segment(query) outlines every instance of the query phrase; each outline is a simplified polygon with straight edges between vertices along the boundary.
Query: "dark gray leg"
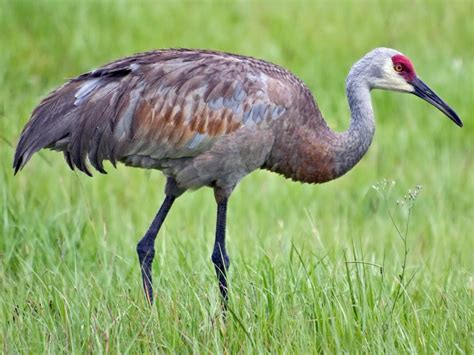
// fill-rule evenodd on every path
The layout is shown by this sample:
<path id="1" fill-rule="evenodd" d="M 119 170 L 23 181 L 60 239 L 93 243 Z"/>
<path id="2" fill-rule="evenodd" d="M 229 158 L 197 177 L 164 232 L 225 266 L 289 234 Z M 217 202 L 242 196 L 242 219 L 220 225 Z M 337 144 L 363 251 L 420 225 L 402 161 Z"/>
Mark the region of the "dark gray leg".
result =
<path id="1" fill-rule="evenodd" d="M 161 206 L 152 223 L 142 239 L 139 242 L 137 246 L 137 251 L 141 268 L 143 284 L 146 298 L 150 305 L 153 304 L 152 268 L 151 268 L 155 253 L 154 244 L 157 234 L 161 227 L 176 197 L 172 195 L 166 195 L 165 199 Z"/>
<path id="2" fill-rule="evenodd" d="M 228 198 L 225 198 L 218 202 L 217 211 L 216 233 L 214 246 L 211 258 L 214 264 L 219 284 L 219 288 L 222 298 L 224 310 L 227 308 L 228 295 L 227 272 L 229 268 L 230 262 L 226 249 L 225 242 L 226 216 Z"/>

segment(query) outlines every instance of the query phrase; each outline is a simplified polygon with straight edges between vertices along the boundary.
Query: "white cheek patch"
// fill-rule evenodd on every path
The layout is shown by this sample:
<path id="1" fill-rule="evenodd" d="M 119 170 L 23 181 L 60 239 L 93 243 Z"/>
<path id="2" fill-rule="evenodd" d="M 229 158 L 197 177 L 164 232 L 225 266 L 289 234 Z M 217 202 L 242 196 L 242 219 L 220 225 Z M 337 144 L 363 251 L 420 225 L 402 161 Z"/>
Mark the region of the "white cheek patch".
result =
<path id="1" fill-rule="evenodd" d="M 414 90 L 413 86 L 407 82 L 404 77 L 394 70 L 392 61 L 389 59 L 383 67 L 384 77 L 382 80 L 381 87 L 385 89 L 401 91 L 406 92 L 413 92 Z"/>

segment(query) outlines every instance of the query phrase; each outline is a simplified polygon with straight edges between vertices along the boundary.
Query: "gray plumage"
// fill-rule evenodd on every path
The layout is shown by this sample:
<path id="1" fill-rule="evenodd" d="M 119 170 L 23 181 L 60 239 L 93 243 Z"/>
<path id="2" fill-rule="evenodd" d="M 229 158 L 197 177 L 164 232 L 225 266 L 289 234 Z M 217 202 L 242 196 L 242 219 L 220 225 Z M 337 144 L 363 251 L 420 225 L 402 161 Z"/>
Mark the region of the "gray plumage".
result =
<path id="1" fill-rule="evenodd" d="M 115 61 L 72 79 L 50 94 L 37 106 L 22 133 L 16 150 L 13 165 L 15 173 L 22 169 L 34 153 L 43 148 L 62 151 L 69 166 L 90 175 L 88 161 L 98 172 L 105 173 L 102 161 L 120 162 L 131 166 L 161 170 L 168 178 L 165 201 L 150 228 L 138 245 L 143 281 L 148 300 L 152 302 L 151 269 L 154 239 L 175 198 L 187 190 L 208 186 L 213 188 L 218 206 L 218 219 L 213 257 L 222 295 L 227 301 L 227 284 L 225 276 L 229 263 L 224 241 L 227 199 L 238 182 L 246 175 L 259 168 L 268 169 L 300 182 L 319 183 L 337 178 L 352 168 L 366 152 L 373 138 L 376 126 L 369 92 L 375 88 L 413 93 L 434 105 L 461 127 L 462 122 L 453 110 L 418 78 L 409 59 L 394 49 L 378 48 L 369 53 L 353 65 L 346 80 L 346 91 L 351 113 L 350 128 L 342 133 L 333 132 L 326 124 L 311 93 L 302 81 L 282 67 L 249 57 L 212 51 L 183 49 L 161 50 L 138 54 Z"/>
<path id="2" fill-rule="evenodd" d="M 392 71 L 392 58 L 401 55 L 398 51 L 386 48 L 376 48 L 354 64 L 346 80 L 346 91 L 352 116 L 349 130 L 337 134 L 328 128 L 310 92 L 304 83 L 282 67 L 249 57 L 210 51 L 181 49 L 153 51 L 139 54 L 115 61 L 71 80 L 47 96 L 34 111 L 20 138 L 14 158 L 14 171 L 20 170 L 38 149 L 47 148 L 63 151 L 69 166 L 91 175 L 87 162 L 104 174 L 103 160 L 109 160 L 115 165 L 117 161 L 136 167 L 160 169 L 167 175 L 173 177 L 182 190 L 204 186 L 217 185 L 229 190 L 245 175 L 258 168 L 265 168 L 282 174 L 290 178 L 307 182 L 323 182 L 341 176 L 359 161 L 370 145 L 375 129 L 370 90 L 376 88 L 413 92 L 413 88 Z M 235 172 L 231 165 L 229 161 L 235 162 Z"/>

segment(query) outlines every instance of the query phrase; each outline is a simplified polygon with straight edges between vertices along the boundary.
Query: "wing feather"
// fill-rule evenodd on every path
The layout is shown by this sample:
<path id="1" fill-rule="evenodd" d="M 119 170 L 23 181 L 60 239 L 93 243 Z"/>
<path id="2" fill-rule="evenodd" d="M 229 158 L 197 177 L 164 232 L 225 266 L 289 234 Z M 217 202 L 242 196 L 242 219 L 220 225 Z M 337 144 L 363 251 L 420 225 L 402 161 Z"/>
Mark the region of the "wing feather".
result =
<path id="1" fill-rule="evenodd" d="M 71 80 L 42 101 L 33 113 L 20 138 L 15 157 L 14 166 L 16 171 L 23 167 L 34 152 L 44 147 L 62 150 L 69 165 L 89 174 L 87 159 L 98 172 L 104 173 L 103 160 L 131 162 L 140 162 L 133 156 L 141 156 L 156 161 L 196 156 L 208 149 L 221 137 L 232 133 L 244 126 L 264 127 L 267 123 L 282 116 L 291 104 L 291 92 L 299 81 L 288 72 L 279 67 L 251 58 L 215 52 L 184 50 L 167 50 L 140 54 L 116 61 Z M 279 93 L 275 96 L 275 87 Z"/>

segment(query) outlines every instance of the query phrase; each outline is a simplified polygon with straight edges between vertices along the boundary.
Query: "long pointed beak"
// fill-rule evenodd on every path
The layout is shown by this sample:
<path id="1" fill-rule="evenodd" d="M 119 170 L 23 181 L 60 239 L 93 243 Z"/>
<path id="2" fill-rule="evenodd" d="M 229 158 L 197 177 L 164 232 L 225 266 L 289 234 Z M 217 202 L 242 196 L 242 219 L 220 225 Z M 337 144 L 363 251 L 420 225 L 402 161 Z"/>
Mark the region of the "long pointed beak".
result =
<path id="1" fill-rule="evenodd" d="M 414 90 L 412 93 L 428 102 L 437 108 L 453 121 L 457 125 L 462 128 L 463 124 L 461 120 L 454 110 L 450 107 L 419 78 L 415 77 L 412 81 L 408 82 L 413 86 Z"/>

